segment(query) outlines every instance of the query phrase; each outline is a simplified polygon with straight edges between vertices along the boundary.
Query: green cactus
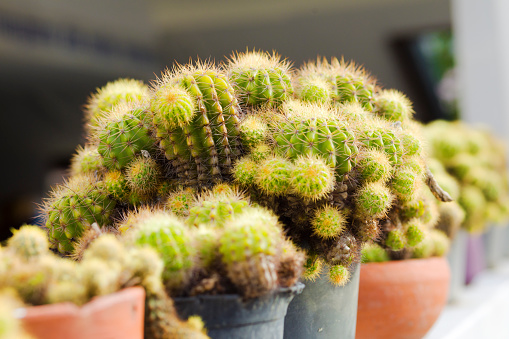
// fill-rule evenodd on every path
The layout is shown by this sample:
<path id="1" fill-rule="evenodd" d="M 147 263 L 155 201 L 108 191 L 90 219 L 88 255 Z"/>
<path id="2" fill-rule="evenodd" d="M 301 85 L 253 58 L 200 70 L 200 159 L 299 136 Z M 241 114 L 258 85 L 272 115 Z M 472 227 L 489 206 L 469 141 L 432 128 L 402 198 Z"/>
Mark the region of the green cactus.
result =
<path id="1" fill-rule="evenodd" d="M 311 102 L 321 103 L 325 104 L 331 102 L 332 98 L 332 94 L 333 89 L 331 83 L 322 78 L 318 77 L 311 77 L 307 78 L 301 78 L 298 84 L 296 91 L 296 96 L 304 101 Z"/>
<path id="2" fill-rule="evenodd" d="M 386 154 L 382 152 L 375 149 L 369 149 L 368 151 L 362 152 L 360 156 L 358 169 L 362 178 L 367 182 L 376 182 L 380 181 L 385 182 L 391 177 L 393 171 L 393 167 Z"/>
<path id="3" fill-rule="evenodd" d="M 307 200 L 317 200 L 322 198 L 333 190 L 335 182 L 335 178 L 333 170 L 327 165 L 323 159 L 315 155 L 301 156 L 295 161 L 293 170 L 291 174 L 291 180 L 290 185 L 293 193 Z"/>
<path id="4" fill-rule="evenodd" d="M 294 101 L 282 106 L 283 114 L 287 117 L 281 122 L 274 124 L 273 137 L 276 143 L 276 151 L 285 156 L 291 159 L 296 159 L 300 156 L 312 155 L 313 154 L 321 157 L 326 161 L 328 165 L 335 169 L 336 174 L 339 178 L 351 171 L 356 162 L 356 158 L 358 153 L 357 144 L 353 131 L 343 122 L 339 120 L 337 113 L 334 109 L 314 104 L 299 103 Z"/>
<path id="5" fill-rule="evenodd" d="M 374 148 L 385 152 L 394 166 L 401 163 L 404 151 L 401 141 L 394 131 L 392 131 L 390 125 L 387 124 L 379 120 L 374 119 L 371 121 L 363 125 L 361 131 L 359 140 L 368 148 Z"/>
<path id="6" fill-rule="evenodd" d="M 13 230 L 13 236 L 8 241 L 8 249 L 20 257 L 26 260 L 29 260 L 49 253 L 49 243 L 47 237 L 46 232 L 37 226 L 29 225 L 24 225 L 18 230 Z"/>
<path id="7" fill-rule="evenodd" d="M 98 139 L 98 151 L 103 158 L 104 164 L 109 170 L 120 170 L 124 168 L 133 160 L 145 151 L 150 152 L 154 151 L 155 140 L 151 135 L 151 127 L 147 120 L 148 112 L 140 108 L 125 106 L 116 106 L 109 116 L 101 121 L 100 126 L 94 134 L 93 139 Z"/>
<path id="8" fill-rule="evenodd" d="M 338 238 L 345 229 L 346 229 L 347 219 L 343 211 L 338 210 L 331 206 L 326 205 L 316 211 L 312 220 L 313 233 L 321 238 L 325 239 L 329 239 Z"/>
<path id="9" fill-rule="evenodd" d="M 203 193 L 197 201 L 193 204 L 189 211 L 189 216 L 186 220 L 186 224 L 196 226 L 203 224 L 213 225 L 215 227 L 222 228 L 226 222 L 234 217 L 234 215 L 241 213 L 249 204 L 245 197 L 235 191 L 230 193 L 228 192 L 215 194 L 212 192 Z"/>
<path id="10" fill-rule="evenodd" d="M 388 261 L 390 260 L 389 256 L 385 250 L 382 247 L 375 243 L 365 243 L 362 249 L 362 262 L 368 263 L 369 262 L 383 262 Z"/>
<path id="11" fill-rule="evenodd" d="M 320 275 L 323 269 L 324 265 L 323 260 L 317 255 L 308 255 L 305 261 L 304 266 L 303 280 L 315 281 Z"/>
<path id="12" fill-rule="evenodd" d="M 105 191 L 112 197 L 117 201 L 124 202 L 128 201 L 131 191 L 129 187 L 128 182 L 124 175 L 119 170 L 113 170 L 106 173 L 102 181 Z"/>
<path id="13" fill-rule="evenodd" d="M 425 235 L 424 236 L 423 226 L 419 220 L 411 220 L 405 225 L 406 231 L 405 229 L 405 234 L 406 244 L 411 247 L 413 247 L 417 245 L 423 240 Z"/>
<path id="14" fill-rule="evenodd" d="M 413 200 L 421 182 L 419 177 L 416 173 L 409 169 L 403 169 L 395 172 L 392 179 L 391 184 L 392 189 L 398 199 L 402 201 L 409 201 Z"/>
<path id="15" fill-rule="evenodd" d="M 142 156 L 133 160 L 126 169 L 126 177 L 129 186 L 132 191 L 142 196 L 148 196 L 155 193 L 159 185 L 160 179 L 162 176 L 161 170 L 158 164 L 153 159 Z"/>
<path id="16" fill-rule="evenodd" d="M 396 90 L 382 90 L 377 93 L 374 98 L 374 107 L 373 112 L 377 114 L 383 118 L 390 121 L 397 121 L 404 122 L 412 118 L 414 111 L 412 107 L 412 104 L 408 98 L 402 93 Z"/>
<path id="17" fill-rule="evenodd" d="M 264 143 L 259 143 L 258 145 L 251 149 L 251 150 L 249 154 L 249 158 L 255 162 L 258 163 L 271 156 L 272 152 L 272 150 L 270 146 Z"/>
<path id="18" fill-rule="evenodd" d="M 110 113 L 115 105 L 129 103 L 139 103 L 148 98 L 149 91 L 147 86 L 143 84 L 143 82 L 131 79 L 119 79 L 115 81 L 107 83 L 105 86 L 97 90 L 88 100 L 85 112 L 86 120 L 90 127 L 94 127 L 98 126 L 98 121 Z"/>
<path id="19" fill-rule="evenodd" d="M 252 150 L 258 145 L 264 142 L 267 136 L 268 132 L 268 127 L 263 120 L 258 117 L 254 115 L 250 115 L 245 119 L 241 122 L 240 129 L 240 134 L 242 143 L 246 149 Z"/>
<path id="20" fill-rule="evenodd" d="M 142 217 L 137 220 L 133 235 L 137 245 L 143 246 L 147 245 L 155 249 L 159 254 L 164 263 L 164 269 L 162 277 L 166 287 L 171 291 L 178 293 L 178 291 L 185 289 L 190 277 L 196 250 L 189 235 L 189 231 L 183 223 L 176 217 L 169 213 L 160 211 L 149 214 Z"/>
<path id="21" fill-rule="evenodd" d="M 361 219 L 373 219 L 385 216 L 393 200 L 393 196 L 389 189 L 384 185 L 380 183 L 367 183 L 357 191 L 355 199 L 356 203 L 356 210 Z"/>
<path id="22" fill-rule="evenodd" d="M 363 68 L 358 66 L 353 62 L 347 62 L 343 59 L 339 61 L 338 59 L 332 58 L 330 64 L 325 58 L 319 59 L 315 62 L 309 62 L 299 71 L 297 78 L 300 83 L 304 83 L 313 79 L 320 78 L 328 82 L 332 92 L 331 99 L 336 103 L 358 102 L 368 111 L 373 111 L 373 104 L 375 88 L 375 81 Z"/>
<path id="23" fill-rule="evenodd" d="M 401 250 L 405 247 L 404 236 L 400 229 L 395 229 L 390 231 L 389 231 L 385 240 L 385 245 L 392 250 L 397 251 Z"/>
<path id="24" fill-rule="evenodd" d="M 262 104 L 279 105 L 291 96 L 293 89 L 291 81 L 291 67 L 289 63 L 281 59 L 280 55 L 254 51 L 248 51 L 244 53 L 237 53 L 232 55 L 227 66 L 227 70 L 231 81 L 242 102 L 246 105 L 257 106 Z"/>
<path id="25" fill-rule="evenodd" d="M 258 170 L 258 164 L 252 160 L 248 157 L 245 157 L 238 160 L 235 164 L 233 170 L 233 176 L 235 181 L 242 186 L 249 186 L 254 185 L 257 176 Z"/>
<path id="26" fill-rule="evenodd" d="M 164 207 L 176 215 L 180 217 L 187 217 L 189 214 L 189 210 L 191 207 L 196 193 L 194 189 L 189 187 L 185 188 L 181 188 L 170 194 L 166 201 Z"/>
<path id="27" fill-rule="evenodd" d="M 103 160 L 96 147 L 91 145 L 85 145 L 84 147 L 80 146 L 77 149 L 71 160 L 70 172 L 72 176 L 76 176 L 85 173 L 93 173 L 100 172 L 103 168 Z"/>
<path id="28" fill-rule="evenodd" d="M 291 176 L 294 170 L 294 165 L 289 161 L 284 158 L 276 156 L 274 156 L 267 159 L 253 169 L 255 172 L 255 183 L 266 194 L 279 196 L 287 193 L 291 186 Z M 241 184 L 239 174 L 243 174 L 244 179 L 247 172 L 239 172 L 238 165 L 235 170 L 237 179 Z"/>
<path id="29" fill-rule="evenodd" d="M 79 239 L 85 230 L 89 228 L 91 224 L 96 223 L 101 226 L 109 224 L 109 218 L 115 206 L 115 202 L 111 200 L 103 190 L 95 184 L 93 178 L 86 175 L 72 178 L 62 185 L 56 187 L 51 194 L 50 198 L 45 201 L 43 208 L 43 212 L 46 219 L 46 227 L 48 228 L 51 247 L 58 250 L 62 254 L 73 252 L 73 243 Z"/>
<path id="30" fill-rule="evenodd" d="M 232 87 L 225 76 L 209 64 L 198 63 L 194 66 L 181 66 L 165 73 L 154 88 L 151 104 L 151 108 L 160 146 L 164 151 L 167 159 L 171 161 L 178 177 L 184 183 L 190 185 L 204 184 L 221 181 L 223 177 L 229 177 L 233 162 L 240 154 L 241 148 L 240 139 L 240 110 Z"/>
<path id="31" fill-rule="evenodd" d="M 267 215 L 268 211 L 258 208 L 252 208 L 247 211 L 236 216 L 225 224 L 224 231 L 219 240 L 219 250 L 222 260 L 226 267 L 227 275 L 234 285 L 248 298 L 260 296 L 274 289 L 277 285 L 277 265 L 282 244 L 282 235 L 275 216 Z"/>
<path id="32" fill-rule="evenodd" d="M 329 268 L 329 280 L 334 286 L 341 287 L 347 284 L 350 279 L 351 274 L 350 273 L 347 267 L 346 267 L 342 265 L 334 265 Z"/>

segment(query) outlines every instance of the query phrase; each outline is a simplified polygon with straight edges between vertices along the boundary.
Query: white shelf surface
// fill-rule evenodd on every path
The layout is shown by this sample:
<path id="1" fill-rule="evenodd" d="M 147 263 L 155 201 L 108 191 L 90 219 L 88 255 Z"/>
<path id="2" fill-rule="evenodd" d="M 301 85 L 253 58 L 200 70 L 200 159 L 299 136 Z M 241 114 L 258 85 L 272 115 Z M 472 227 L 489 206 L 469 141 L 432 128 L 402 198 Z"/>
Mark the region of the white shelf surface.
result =
<path id="1" fill-rule="evenodd" d="M 425 337 L 425 339 L 475 339 L 483 338 L 498 339 L 505 339 L 509 338 L 509 259 L 506 258 L 501 262 L 495 268 L 484 271 L 478 276 L 474 280 L 469 286 L 465 287 L 457 301 L 446 306 L 438 320 L 430 331 Z"/>

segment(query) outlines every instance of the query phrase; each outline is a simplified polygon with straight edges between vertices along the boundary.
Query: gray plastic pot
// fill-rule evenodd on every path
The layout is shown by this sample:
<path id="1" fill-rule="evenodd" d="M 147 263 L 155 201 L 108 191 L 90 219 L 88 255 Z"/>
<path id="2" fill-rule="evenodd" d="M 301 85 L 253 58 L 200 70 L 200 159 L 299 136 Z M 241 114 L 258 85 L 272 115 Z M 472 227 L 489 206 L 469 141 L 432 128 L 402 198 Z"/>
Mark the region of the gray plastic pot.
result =
<path id="1" fill-rule="evenodd" d="M 355 338 L 359 284 L 359 279 L 360 265 L 356 265 L 349 282 L 344 287 L 335 287 L 331 285 L 326 274 L 322 274 L 315 282 L 306 282 L 306 287 L 302 294 L 296 296 L 289 306 L 285 321 L 284 339 L 291 339 L 337 338 L 346 339 L 351 339 Z"/>
<path id="2" fill-rule="evenodd" d="M 486 265 L 490 268 L 494 268 L 500 260 L 502 260 L 504 253 L 506 241 L 506 233 L 507 227 L 498 225 L 492 225 L 490 228 L 489 226 L 483 235 Z"/>
<path id="3" fill-rule="evenodd" d="M 465 286 L 467 248 L 468 234 L 465 230 L 459 230 L 451 243 L 450 251 L 447 255 L 447 259 L 451 270 L 451 276 L 448 300 L 450 302 L 454 302 L 462 293 Z"/>
<path id="4" fill-rule="evenodd" d="M 292 287 L 280 289 L 270 294 L 257 298 L 245 301 L 238 295 L 196 296 L 197 297 L 174 298 L 175 306 L 180 317 L 186 320 L 189 316 L 196 315 L 201 317 L 205 324 L 209 336 L 213 339 L 283 339 L 284 318 L 287 311 L 288 305 L 295 295 L 302 292 L 304 285 L 299 283 Z"/>

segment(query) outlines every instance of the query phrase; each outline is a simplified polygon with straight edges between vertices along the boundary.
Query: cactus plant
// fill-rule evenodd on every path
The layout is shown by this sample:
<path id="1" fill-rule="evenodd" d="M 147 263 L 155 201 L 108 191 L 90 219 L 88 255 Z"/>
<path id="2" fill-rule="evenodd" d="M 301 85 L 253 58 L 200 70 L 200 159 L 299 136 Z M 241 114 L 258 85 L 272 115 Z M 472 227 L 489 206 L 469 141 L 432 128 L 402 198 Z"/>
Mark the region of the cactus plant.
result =
<path id="1" fill-rule="evenodd" d="M 109 114 L 114 106 L 125 103 L 137 103 L 145 100 L 148 96 L 148 88 L 143 82 L 131 79 L 119 79 L 104 86 L 91 95 L 86 106 L 85 113 L 85 119 L 88 126 L 93 128 L 98 125 L 98 121 Z"/>
<path id="2" fill-rule="evenodd" d="M 290 97 L 293 92 L 291 77 L 291 65 L 275 53 L 271 55 L 268 53 L 253 51 L 247 51 L 244 53 L 236 53 L 231 56 L 229 62 L 226 66 L 229 77 L 242 102 L 246 105 L 257 106 L 262 104 L 275 105 L 279 105 Z"/>
<path id="3" fill-rule="evenodd" d="M 154 87 L 150 106 L 160 146 L 164 151 L 166 157 L 172 164 L 179 178 L 189 185 L 195 185 L 221 181 L 223 177 L 228 177 L 234 160 L 241 154 L 241 144 L 239 139 L 240 131 L 240 111 L 234 91 L 227 78 L 210 64 L 199 62 L 195 65 L 177 67 L 170 71 L 165 72 Z"/>
<path id="4" fill-rule="evenodd" d="M 46 226 L 49 231 L 49 238 L 52 248 L 57 249 L 61 253 L 69 253 L 73 251 L 73 245 L 92 224 L 105 225 L 109 224 L 109 218 L 115 206 L 115 202 L 111 200 L 102 188 L 96 184 L 94 179 L 89 174 L 71 178 L 71 179 L 55 189 L 43 205 L 43 212 L 46 217 Z"/>

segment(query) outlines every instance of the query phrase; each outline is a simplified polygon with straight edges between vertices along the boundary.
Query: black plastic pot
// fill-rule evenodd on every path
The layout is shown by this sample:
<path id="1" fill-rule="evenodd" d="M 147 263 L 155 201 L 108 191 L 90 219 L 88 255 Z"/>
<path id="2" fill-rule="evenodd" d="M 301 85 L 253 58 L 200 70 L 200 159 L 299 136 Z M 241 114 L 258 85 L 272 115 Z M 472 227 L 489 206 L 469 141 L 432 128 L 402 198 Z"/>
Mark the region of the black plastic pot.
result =
<path id="1" fill-rule="evenodd" d="M 199 296 L 174 299 L 176 309 L 180 317 L 185 319 L 193 315 L 199 315 L 204 322 L 207 329 L 207 334 L 213 339 L 279 339 L 283 339 L 284 319 L 288 305 L 295 295 L 302 292 L 304 285 L 299 283 L 293 287 L 280 289 L 275 292 L 259 298 L 245 301 L 238 295 Z"/>
<path id="2" fill-rule="evenodd" d="M 323 274 L 315 282 L 306 282 L 306 287 L 302 294 L 296 296 L 289 306 L 285 321 L 284 339 L 291 339 L 337 338 L 346 339 L 351 339 L 355 338 L 359 284 L 360 265 L 357 265 L 352 274 L 351 279 L 344 287 L 334 287 L 328 280 L 327 275 Z"/>

